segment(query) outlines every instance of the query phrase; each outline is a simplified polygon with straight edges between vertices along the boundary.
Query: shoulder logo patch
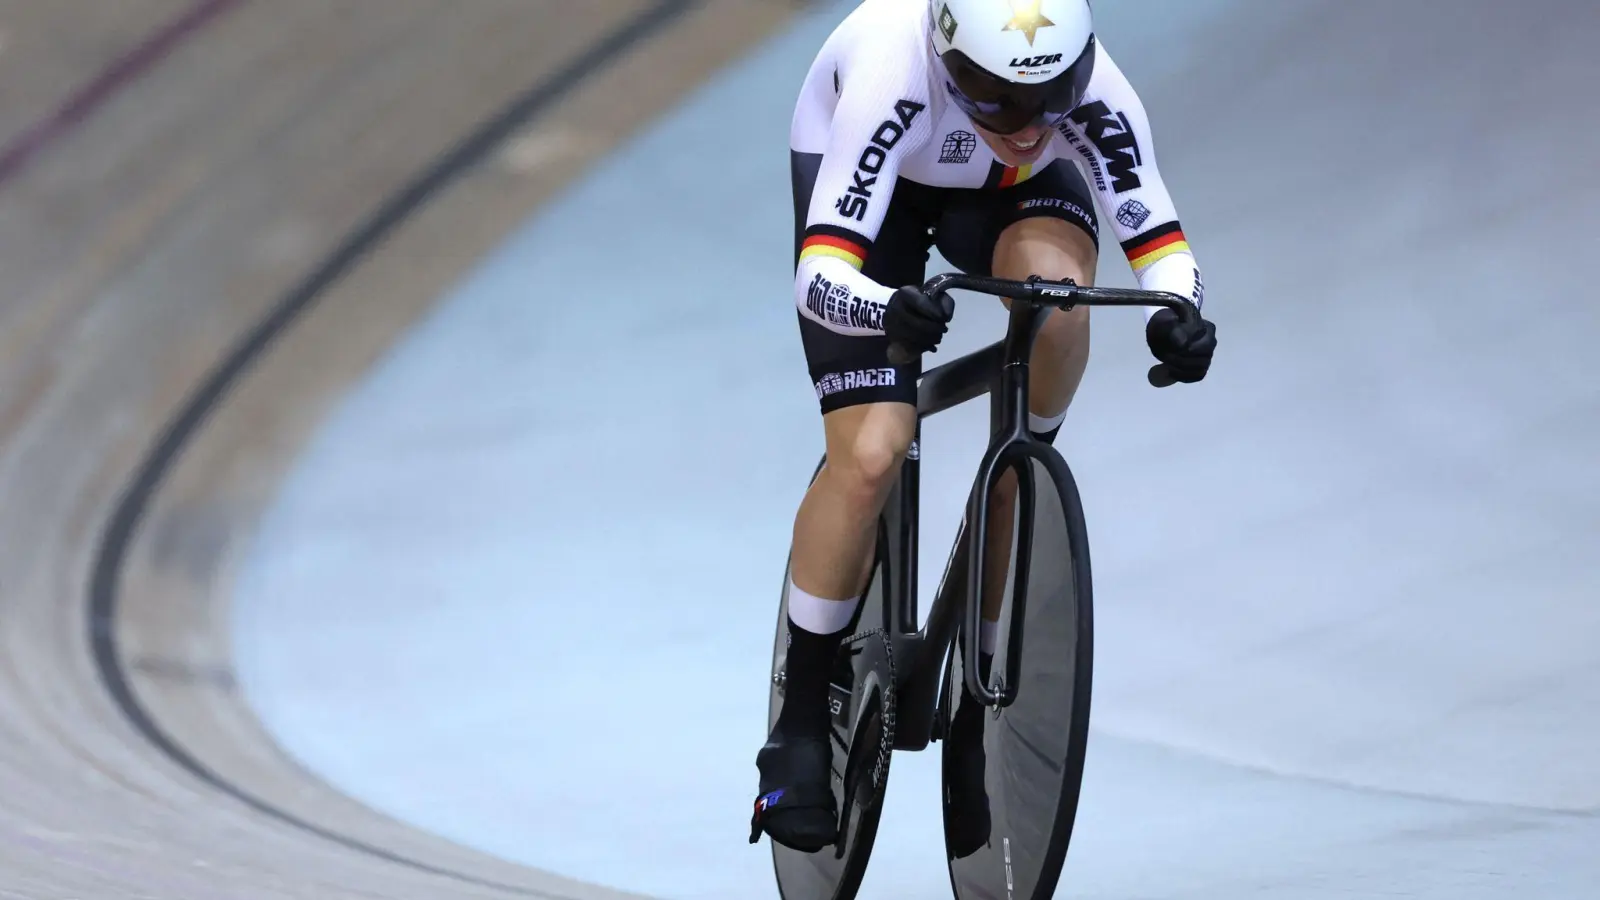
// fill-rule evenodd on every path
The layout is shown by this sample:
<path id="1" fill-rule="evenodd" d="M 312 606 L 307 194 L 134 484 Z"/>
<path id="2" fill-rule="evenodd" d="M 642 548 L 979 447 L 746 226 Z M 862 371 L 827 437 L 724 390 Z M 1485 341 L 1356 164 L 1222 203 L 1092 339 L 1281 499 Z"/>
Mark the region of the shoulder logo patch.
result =
<path id="1" fill-rule="evenodd" d="M 1149 219 L 1152 213 L 1148 208 L 1137 200 L 1129 199 L 1116 212 L 1117 221 L 1125 227 L 1132 229 L 1138 229 Z"/>
<path id="2" fill-rule="evenodd" d="M 946 138 L 942 146 L 939 160 L 940 164 L 965 164 L 970 161 L 976 149 L 977 143 L 976 134 L 963 130 L 957 130 L 950 133 Z"/>

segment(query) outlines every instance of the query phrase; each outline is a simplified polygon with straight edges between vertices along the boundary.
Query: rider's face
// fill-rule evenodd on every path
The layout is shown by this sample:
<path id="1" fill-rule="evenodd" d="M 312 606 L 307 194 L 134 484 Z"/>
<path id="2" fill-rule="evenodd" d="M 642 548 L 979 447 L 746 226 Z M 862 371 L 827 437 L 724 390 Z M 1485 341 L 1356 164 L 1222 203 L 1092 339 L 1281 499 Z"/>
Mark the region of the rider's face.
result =
<path id="1" fill-rule="evenodd" d="M 1040 158 L 1049 142 L 1054 130 L 1046 125 L 1032 125 L 1013 134 L 1001 136 L 978 126 L 978 130 L 1000 161 L 1007 166 L 1015 167 L 1030 164 Z"/>

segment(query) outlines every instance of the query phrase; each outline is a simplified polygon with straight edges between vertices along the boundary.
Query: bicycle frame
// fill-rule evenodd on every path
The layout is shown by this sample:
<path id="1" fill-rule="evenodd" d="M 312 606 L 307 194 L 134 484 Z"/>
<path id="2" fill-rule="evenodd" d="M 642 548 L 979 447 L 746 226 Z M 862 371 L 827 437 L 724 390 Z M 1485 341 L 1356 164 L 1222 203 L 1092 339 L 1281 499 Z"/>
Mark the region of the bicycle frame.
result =
<path id="1" fill-rule="evenodd" d="M 920 442 L 921 420 L 987 393 L 990 397 L 991 438 L 970 491 L 965 512 L 926 624 L 919 629 L 916 562 L 918 558 L 920 453 L 909 453 L 885 505 L 879 543 L 885 594 L 884 623 L 897 664 L 895 749 L 921 750 L 931 743 L 942 671 L 941 664 L 956 634 L 957 597 L 965 601 L 965 634 L 975 635 L 979 632 L 988 524 L 986 511 L 996 484 L 1007 468 L 1016 466 L 1020 509 L 1010 637 L 1012 646 L 1021 646 L 1028 557 L 1032 539 L 1032 469 L 1021 462 L 1056 450 L 1034 438 L 1027 430 L 1028 369 L 1032 348 L 1048 309 L 1088 305 L 1159 305 L 1174 309 L 1187 321 L 1197 320 L 1200 311 L 1186 299 L 1171 294 L 1079 287 L 1070 282 L 1048 282 L 1035 278 L 1022 282 L 961 275 L 938 275 L 924 289 L 931 294 L 964 288 L 1012 299 L 1007 331 L 1002 340 L 924 373 L 919 384 L 916 441 Z M 992 706 L 1009 704 L 1015 696 L 1021 654 L 1009 654 L 997 693 L 979 678 L 978 641 L 965 640 L 963 670 L 967 688 L 979 702 Z M 1153 369 L 1150 383 L 1165 386 Z"/>

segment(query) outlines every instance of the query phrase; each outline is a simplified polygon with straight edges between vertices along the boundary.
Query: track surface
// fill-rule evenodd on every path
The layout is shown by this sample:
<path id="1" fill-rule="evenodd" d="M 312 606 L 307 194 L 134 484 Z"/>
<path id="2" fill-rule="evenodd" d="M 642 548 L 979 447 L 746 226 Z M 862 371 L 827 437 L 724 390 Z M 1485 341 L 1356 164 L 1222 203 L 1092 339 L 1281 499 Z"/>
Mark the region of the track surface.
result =
<path id="1" fill-rule="evenodd" d="M 1549 266 L 1527 228 L 1592 235 L 1596 181 L 1552 162 L 1595 147 L 1592 124 L 1572 118 L 1595 66 L 1581 50 L 1597 22 L 1550 3 L 1540 31 L 1487 1 L 1442 24 L 1423 8 L 1397 12 L 1359 4 L 1193 6 L 1184 25 L 1152 29 L 1131 6 L 1102 11 L 1103 34 L 1151 104 L 1162 162 L 1198 244 L 1226 349 L 1202 389 L 1149 390 L 1136 314 L 1097 314 L 1096 359 L 1065 440 L 1083 481 L 1095 534 L 1100 630 L 1097 714 L 1082 821 L 1061 896 L 1168 898 L 1381 896 L 1582 898 L 1597 879 L 1593 728 L 1596 510 L 1596 382 L 1577 371 L 1594 318 L 1579 271 Z M 364 801 L 495 854 L 664 898 L 772 896 L 766 853 L 743 844 L 774 597 L 792 511 L 820 446 L 785 283 L 789 216 L 783 154 L 718 156 L 717 124 L 740 108 L 749 144 L 782 146 L 791 89 L 841 4 L 737 67 L 611 159 L 498 248 L 340 404 L 305 448 L 240 569 L 236 668 L 246 695 L 289 753 Z M 935 753 L 902 757 L 864 897 L 944 896 Z M 924 446 L 928 536 L 921 583 L 936 579 L 986 417 L 978 405 L 935 422 Z M 948 353 L 989 341 L 1002 323 L 995 304 L 963 302 Z M 1514 74 L 1474 68 L 1486 45 L 1516 33 L 1531 64 Z M 1491 104 L 1519 97 L 1517 120 L 1541 139 L 1503 132 Z M 1335 81 L 1350 48 L 1387 68 Z M 645 294 L 596 297 L 587 286 L 597 273 Z M 1109 250 L 1101 271 L 1127 284 L 1127 265 Z M 626 219 L 594 213 L 626 201 Z"/>
<path id="2" fill-rule="evenodd" d="M 7 273 L 7 300 L 0 310 L 1 578 L 6 594 L 4 671 L 0 671 L 0 895 L 24 897 L 616 897 L 487 857 L 391 821 L 327 788 L 278 752 L 235 696 L 220 597 L 235 536 L 271 491 L 276 469 L 342 385 L 364 369 L 464 266 L 611 144 L 657 114 L 738 48 L 789 18 L 782 2 L 613 2 L 582 10 L 560 3 L 303 0 L 201 4 L 124 0 L 115 3 L 0 4 L 0 78 L 6 86 L 0 120 L 7 182 L 0 185 L 0 261 Z M 288 325 L 263 342 L 275 313 Z"/>
<path id="3" fill-rule="evenodd" d="M 789 514 L 818 444 L 780 276 L 787 238 L 781 152 L 742 173 L 729 155 L 692 157 L 670 125 L 639 150 L 560 202 L 498 258 L 523 295 L 488 277 L 383 359 L 421 312 L 587 163 L 789 16 L 776 2 L 708 3 L 677 17 L 651 3 L 574 4 L 249 1 L 224 11 L 60 132 L 39 125 L 186 5 L 123 0 L 113 14 L 73 15 L 74 4 L 0 5 L 0 141 L 33 142 L 0 192 L 0 252 L 9 290 L 0 317 L 0 581 L 8 600 L 0 688 L 0 897 L 618 896 L 515 864 L 665 896 L 770 896 L 764 853 L 727 837 L 747 807 L 771 594 Z M 1600 156 L 1589 107 L 1600 23 L 1589 7 L 1549 0 L 1516 10 L 1472 0 L 1452 19 L 1380 2 L 1217 5 L 1188 23 L 1224 54 L 1180 54 L 1134 10 L 1104 12 L 1106 37 L 1146 96 L 1231 356 L 1202 391 L 1149 393 L 1134 331 L 1107 316 L 1068 440 L 1095 522 L 1103 661 L 1081 839 L 1067 868 L 1072 895 L 1103 897 L 1589 897 L 1598 870 L 1595 617 L 1600 389 L 1583 364 L 1598 320 L 1583 267 L 1552 260 L 1552 242 L 1592 247 L 1600 180 L 1569 161 Z M 552 742 L 522 768 L 462 768 L 482 735 L 461 727 L 520 689 L 519 728 L 590 736 L 682 720 L 666 673 L 698 685 L 751 685 L 701 699 L 695 734 L 653 738 L 659 770 L 629 769 L 614 740 Z M 869 895 L 941 894 L 932 755 L 898 764 L 884 842 L 869 876 Z M 632 320 L 638 343 L 621 351 L 615 326 L 531 290 L 571 299 L 592 273 L 655 276 L 659 303 L 700 303 L 708 329 L 660 333 L 667 316 Z M 720 97 L 762 104 L 741 147 L 779 146 L 807 32 Z M 979 410 L 942 422 L 927 444 L 956 485 L 979 438 Z M 553 482 L 514 433 L 532 423 L 572 491 L 535 510 L 504 503 L 519 487 Z M 464 622 L 570 639 L 541 656 L 514 638 L 501 659 L 439 627 Z M 576 815 L 647 804 L 712 821 L 699 832 Z M 632 528 L 632 565 L 607 564 L 607 591 L 537 561 L 598 561 Z M 383 549 L 394 516 L 415 537 L 363 584 L 337 568 Z M 510 558 L 464 583 L 451 547 L 498 539 Z M 968 305 L 950 350 L 986 341 L 998 318 Z M 535 619 L 507 620 L 506 584 L 543 584 Z M 233 639 L 248 656 L 264 731 L 234 685 Z M 607 337 L 618 387 L 597 380 L 579 345 Z M 607 403 L 560 406 L 575 371 L 588 376 Z M 417 572 L 470 589 L 438 610 Z M 487 151 L 450 179 L 427 180 L 460 147 Z M 427 449 L 479 434 L 453 472 Z M 441 345 L 455 320 L 502 343 Z M 598 653 L 581 649 L 621 612 L 623 634 Z M 527 830 L 511 839 L 470 829 L 496 815 Z M 544 384 L 530 410 L 491 389 Z M 929 500 L 931 548 L 955 496 Z M 331 760 L 283 721 L 313 721 Z M 473 471 L 493 504 L 456 501 Z M 241 575 L 247 592 L 235 624 L 226 600 Z M 476 690 L 424 706 L 441 682 Z M 668 486 L 711 504 L 697 520 Z M 1174 485 L 1149 477 L 1185 451 Z M 711 277 L 716 253 L 747 283 Z M 388 426 L 389 445 L 346 443 Z M 509 401 L 475 418 L 470 398 Z M 598 697 L 549 687 L 610 685 Z"/>

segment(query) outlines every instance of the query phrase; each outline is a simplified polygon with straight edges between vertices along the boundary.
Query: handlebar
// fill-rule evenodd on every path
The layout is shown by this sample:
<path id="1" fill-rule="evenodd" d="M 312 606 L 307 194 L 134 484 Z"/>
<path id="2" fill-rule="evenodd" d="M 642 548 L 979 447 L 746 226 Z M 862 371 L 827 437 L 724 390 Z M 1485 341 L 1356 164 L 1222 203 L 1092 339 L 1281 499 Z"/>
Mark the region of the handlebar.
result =
<path id="1" fill-rule="evenodd" d="M 922 290 L 937 301 L 950 290 L 962 289 L 984 294 L 1011 298 L 1015 302 L 1054 307 L 1065 310 L 1078 306 L 1161 306 L 1173 310 L 1186 325 L 1197 325 L 1200 320 L 1200 311 L 1191 301 L 1174 293 L 1076 285 L 1071 281 L 1048 281 L 1035 276 L 1023 281 L 954 273 L 936 275 L 926 282 Z M 914 361 L 916 354 L 895 342 L 888 347 L 888 360 L 893 365 L 904 365 Z M 1153 387 L 1167 387 L 1177 382 L 1163 364 L 1150 368 L 1148 378 Z"/>

